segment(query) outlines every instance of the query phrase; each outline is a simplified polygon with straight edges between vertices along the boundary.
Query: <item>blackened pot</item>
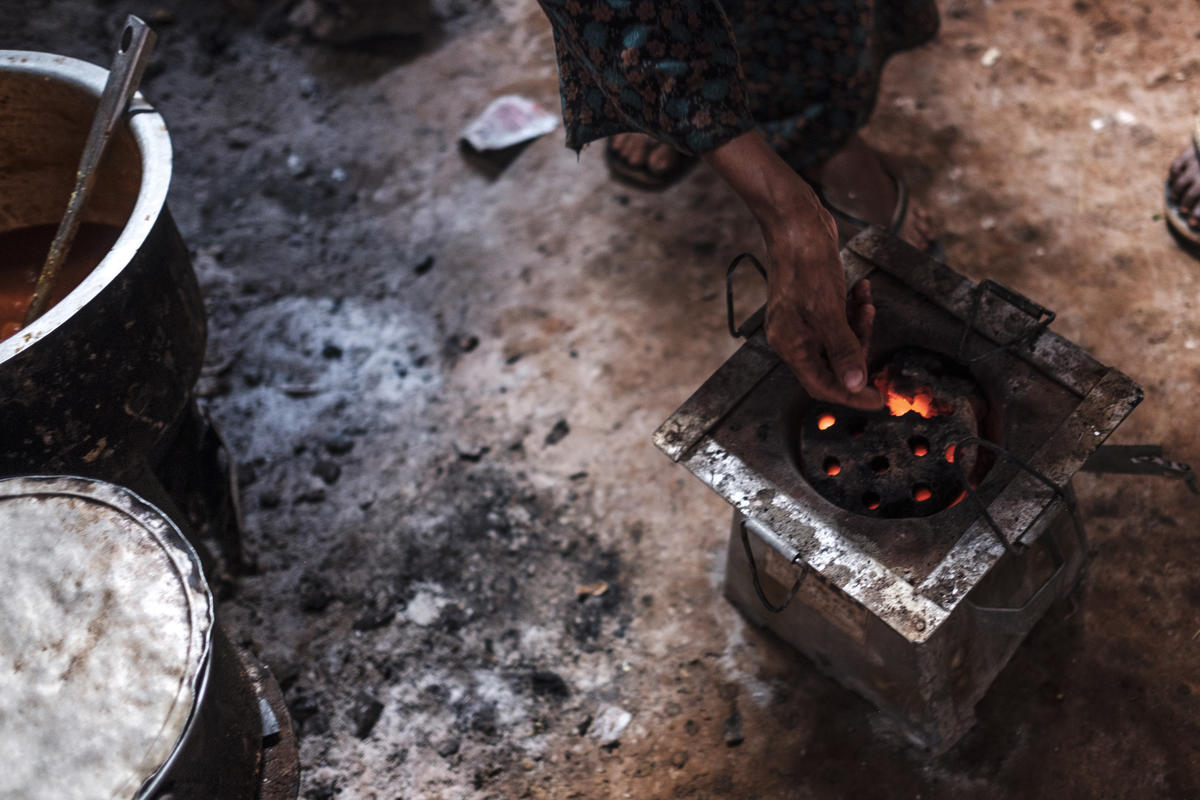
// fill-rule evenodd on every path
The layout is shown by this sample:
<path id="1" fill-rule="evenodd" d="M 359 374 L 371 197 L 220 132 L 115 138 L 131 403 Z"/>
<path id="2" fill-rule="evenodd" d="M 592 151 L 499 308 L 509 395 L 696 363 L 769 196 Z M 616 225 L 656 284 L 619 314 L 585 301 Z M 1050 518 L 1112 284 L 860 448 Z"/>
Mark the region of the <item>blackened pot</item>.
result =
<path id="1" fill-rule="evenodd" d="M 203 359 L 206 331 L 202 297 L 184 245 L 165 204 L 172 168 L 171 144 L 163 120 L 138 94 L 112 139 L 83 219 L 122 229 L 113 247 L 75 289 L 30 326 L 0 342 L 0 475 L 61 472 L 118 481 L 140 470 L 187 405 Z M 65 208 L 84 141 L 108 72 L 83 61 L 42 53 L 0 50 L 0 232 L 57 222 Z"/>
<path id="2" fill-rule="evenodd" d="M 229 640 L 216 619 L 217 608 L 194 550 L 167 516 L 129 490 L 97 480 L 59 476 L 0 479 L 0 528 L 6 539 L 0 554 L 0 577 L 6 589 L 0 602 L 0 751 L 6 754 L 6 768 L 0 776 L 0 796 L 60 800 L 88 800 L 95 797 L 164 800 L 294 800 L 298 790 L 297 742 L 278 686 L 264 666 Z"/>

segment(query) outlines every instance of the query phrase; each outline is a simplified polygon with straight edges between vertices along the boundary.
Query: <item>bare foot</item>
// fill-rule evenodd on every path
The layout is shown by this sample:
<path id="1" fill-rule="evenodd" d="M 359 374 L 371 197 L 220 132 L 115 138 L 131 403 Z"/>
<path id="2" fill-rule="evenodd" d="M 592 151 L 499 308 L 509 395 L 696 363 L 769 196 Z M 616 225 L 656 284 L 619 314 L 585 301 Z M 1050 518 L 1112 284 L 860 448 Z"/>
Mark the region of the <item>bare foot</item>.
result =
<path id="1" fill-rule="evenodd" d="M 669 145 L 663 144 L 649 136 L 637 133 L 625 133 L 612 136 L 613 148 L 629 164 L 634 167 L 646 166 L 650 172 L 659 175 L 667 173 L 680 162 L 682 155 Z"/>
<path id="2" fill-rule="evenodd" d="M 1171 165 L 1168 180 L 1172 197 L 1180 208 L 1180 213 L 1195 232 L 1200 233 L 1200 165 L 1194 147 L 1188 146 Z"/>
<path id="3" fill-rule="evenodd" d="M 892 224 L 898 198 L 898 185 L 885 168 L 876 151 L 855 134 L 843 149 L 817 168 L 805 172 L 804 178 L 821 184 L 830 203 L 847 213 L 871 223 L 888 228 Z M 925 250 L 936 237 L 936 228 L 925 210 L 915 203 L 910 195 L 906 214 L 897 235 L 918 249 Z M 839 233 L 843 224 L 839 219 Z M 854 231 L 844 231 L 851 236 Z"/>

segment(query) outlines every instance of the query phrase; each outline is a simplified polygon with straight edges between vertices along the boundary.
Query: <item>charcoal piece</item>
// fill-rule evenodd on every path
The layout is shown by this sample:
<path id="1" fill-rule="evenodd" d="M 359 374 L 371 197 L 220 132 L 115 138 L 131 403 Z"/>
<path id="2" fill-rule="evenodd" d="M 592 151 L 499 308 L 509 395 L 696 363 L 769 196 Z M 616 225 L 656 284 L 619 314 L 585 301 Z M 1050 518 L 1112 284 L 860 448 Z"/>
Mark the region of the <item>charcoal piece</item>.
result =
<path id="1" fill-rule="evenodd" d="M 570 690 L 564 679 L 555 672 L 546 670 L 534 671 L 530 676 L 530 683 L 533 693 L 538 696 L 562 699 L 567 698 L 570 694 Z"/>
<path id="2" fill-rule="evenodd" d="M 320 575 L 310 572 L 305 572 L 299 582 L 298 592 L 300 607 L 303 611 L 315 613 L 322 611 L 333 601 L 334 595 L 326 579 Z"/>
<path id="3" fill-rule="evenodd" d="M 554 425 L 549 433 L 545 436 L 545 444 L 548 446 L 557 444 L 565 438 L 570 432 L 570 427 L 568 423 L 565 419 L 559 419 Z"/>
<path id="4" fill-rule="evenodd" d="M 341 468 L 336 462 L 326 459 L 320 459 L 315 464 L 311 472 L 321 479 L 325 484 L 330 485 L 334 484 L 339 478 L 341 474 Z"/>
<path id="5" fill-rule="evenodd" d="M 355 734 L 357 738 L 364 739 L 368 737 L 380 718 L 384 707 L 382 703 L 366 692 L 360 692 L 356 699 L 351 715 L 355 725 Z"/>
<path id="6" fill-rule="evenodd" d="M 727 746 L 732 747 L 740 745 L 744 740 L 743 720 L 739 711 L 735 710 L 726 720 L 723 727 L 723 737 Z"/>

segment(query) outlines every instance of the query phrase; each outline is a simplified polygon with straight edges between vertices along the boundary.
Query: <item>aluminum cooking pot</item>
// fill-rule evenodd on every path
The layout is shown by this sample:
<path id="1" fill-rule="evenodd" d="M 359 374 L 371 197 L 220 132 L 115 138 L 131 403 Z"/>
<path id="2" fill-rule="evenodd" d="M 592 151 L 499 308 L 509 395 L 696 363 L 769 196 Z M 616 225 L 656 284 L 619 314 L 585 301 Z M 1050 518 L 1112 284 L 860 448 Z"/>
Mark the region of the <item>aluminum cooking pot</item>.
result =
<path id="1" fill-rule="evenodd" d="M 203 359 L 206 331 L 202 297 L 184 245 L 166 206 L 173 154 L 164 122 L 140 94 L 135 97 L 103 160 L 83 220 L 120 229 L 116 241 L 90 273 L 65 297 L 30 326 L 0 342 L 0 474 L 69 473 L 117 481 L 138 472 L 166 438 L 189 398 Z M 0 50 L 0 233 L 58 222 L 65 208 L 87 132 L 107 75 L 104 69 L 81 61 L 45 53 Z"/>
<path id="2" fill-rule="evenodd" d="M 98 798 L 152 800 L 294 800 L 299 785 L 296 743 L 277 683 L 254 658 L 231 643 L 217 621 L 215 603 L 194 550 L 169 518 L 129 490 L 92 479 L 59 476 L 0 479 L 0 528 L 6 539 L 0 554 L 0 672 L 0 750 L 7 757 L 0 778 L 0 796 L 42 800 L 91 800 Z"/>

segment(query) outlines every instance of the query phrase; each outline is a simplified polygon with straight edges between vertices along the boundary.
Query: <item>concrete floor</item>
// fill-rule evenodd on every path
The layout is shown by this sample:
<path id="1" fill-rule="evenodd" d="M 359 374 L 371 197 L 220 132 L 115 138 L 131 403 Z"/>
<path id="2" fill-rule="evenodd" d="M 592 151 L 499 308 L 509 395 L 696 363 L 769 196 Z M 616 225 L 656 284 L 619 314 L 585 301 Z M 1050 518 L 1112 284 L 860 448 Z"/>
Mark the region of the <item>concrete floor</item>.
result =
<path id="1" fill-rule="evenodd" d="M 483 798 L 1200 797 L 1200 574 L 1200 511 L 1180 485 L 1155 479 L 1081 476 L 1076 483 L 1096 558 L 1076 610 L 1055 609 L 1020 649 L 977 710 L 979 723 L 952 752 L 928 762 L 900 749 L 870 706 L 818 674 L 807 661 L 744 622 L 721 596 L 728 509 L 719 498 L 652 448 L 650 434 L 736 347 L 723 331 L 722 268 L 736 252 L 762 249 L 752 221 L 714 176 L 700 169 L 663 195 L 641 195 L 609 183 L 596 147 L 575 158 L 556 132 L 534 143 L 495 180 L 473 171 L 456 152 L 457 133 L 495 95 L 517 91 L 556 107 L 556 76 L 548 27 L 532 0 L 451 0 L 435 3 L 442 29 L 423 44 L 400 40 L 338 50 L 304 40 L 269 9 L 256 14 L 176 1 L 127 9 L 159 20 L 160 52 L 144 88 L 170 124 L 177 155 L 171 203 L 208 296 L 211 330 L 203 392 L 243 463 L 249 545 L 260 569 L 222 587 L 224 624 L 275 668 L 301 729 L 304 798 Z M 914 192 L 943 222 L 950 264 L 973 278 L 993 277 L 1059 312 L 1053 328 L 1143 384 L 1147 397 L 1112 441 L 1164 443 L 1172 457 L 1200 464 L 1200 324 L 1196 319 L 1200 266 L 1175 246 L 1160 221 L 1162 180 L 1200 108 L 1200 9 L 1106 2 L 955 2 L 944 3 L 941 39 L 891 62 L 868 139 L 901 160 Z M 0 46 L 48 50 L 103 63 L 124 6 L 56 0 L 19 3 Z M 609 705 L 632 714 L 615 748 L 591 735 Z M 746 741 L 727 747 L 723 727 L 736 709 Z M 601 580 L 608 591 L 580 601 L 575 587 Z M 383 704 L 374 726 L 358 709 Z"/>

